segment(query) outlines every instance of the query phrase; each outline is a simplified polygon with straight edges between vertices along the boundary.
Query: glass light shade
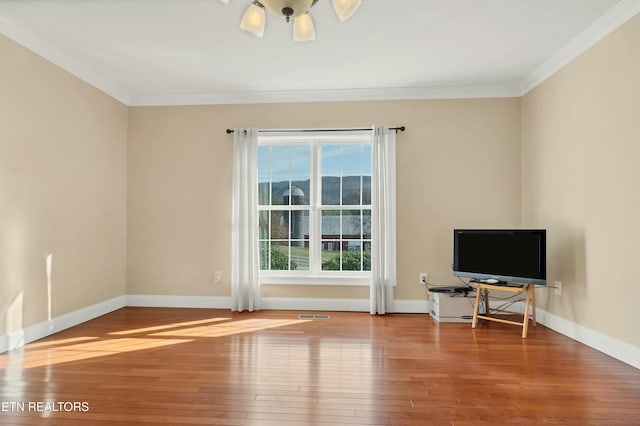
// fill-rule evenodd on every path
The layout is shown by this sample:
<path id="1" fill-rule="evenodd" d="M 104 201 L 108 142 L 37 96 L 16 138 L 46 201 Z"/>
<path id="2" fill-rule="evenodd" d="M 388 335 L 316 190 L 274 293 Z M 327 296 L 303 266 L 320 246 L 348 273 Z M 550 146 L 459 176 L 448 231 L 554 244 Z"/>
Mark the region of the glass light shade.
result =
<path id="1" fill-rule="evenodd" d="M 286 18 L 282 11 L 285 8 L 290 8 L 294 11 L 290 18 L 296 18 L 304 14 L 309 10 L 313 3 L 313 0 L 260 0 L 260 1 L 270 13 L 276 16 L 282 18 Z"/>
<path id="2" fill-rule="evenodd" d="M 263 37 L 265 28 L 265 13 L 264 8 L 258 6 L 254 4 L 250 4 L 245 11 L 240 25 L 241 29 L 242 29 L 258 37 Z"/>
<path id="3" fill-rule="evenodd" d="M 315 40 L 315 33 L 314 24 L 312 19 L 310 15 L 307 13 L 295 18 L 293 26 L 293 40 L 296 42 L 302 42 L 311 41 Z"/>
<path id="4" fill-rule="evenodd" d="M 337 15 L 341 21 L 344 21 L 351 17 L 355 12 L 361 5 L 361 0 L 332 0 L 333 7 Z"/>

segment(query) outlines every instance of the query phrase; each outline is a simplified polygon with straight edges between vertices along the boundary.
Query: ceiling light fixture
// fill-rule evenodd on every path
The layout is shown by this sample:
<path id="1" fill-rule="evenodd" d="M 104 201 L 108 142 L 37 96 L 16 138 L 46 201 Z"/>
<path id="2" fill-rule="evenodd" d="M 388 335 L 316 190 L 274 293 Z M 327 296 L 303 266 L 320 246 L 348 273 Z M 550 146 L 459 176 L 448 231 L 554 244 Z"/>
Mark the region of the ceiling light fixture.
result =
<path id="1" fill-rule="evenodd" d="M 293 18 L 293 40 L 297 42 L 311 41 L 315 39 L 315 30 L 313 21 L 308 11 L 316 4 L 318 0 L 254 0 L 247 8 L 244 13 L 240 26 L 244 30 L 258 37 L 263 37 L 265 26 L 265 9 L 275 16 L 283 19 L 289 23 Z M 352 16 L 361 4 L 361 0 L 332 0 L 333 7 L 339 19 L 344 21 Z M 231 0 L 219 0 L 226 4 Z"/>

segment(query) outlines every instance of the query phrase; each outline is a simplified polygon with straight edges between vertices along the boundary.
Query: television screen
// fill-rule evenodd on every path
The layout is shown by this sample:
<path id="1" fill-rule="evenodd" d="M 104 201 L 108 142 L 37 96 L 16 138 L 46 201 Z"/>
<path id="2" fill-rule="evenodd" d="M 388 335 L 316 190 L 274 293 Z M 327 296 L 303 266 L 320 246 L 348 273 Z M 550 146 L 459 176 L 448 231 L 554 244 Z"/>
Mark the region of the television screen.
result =
<path id="1" fill-rule="evenodd" d="M 455 229 L 454 234 L 454 248 L 453 271 L 454 276 L 466 277 L 478 280 L 494 280 L 512 283 L 533 284 L 546 285 L 546 230 L 492 230 L 470 229 Z"/>

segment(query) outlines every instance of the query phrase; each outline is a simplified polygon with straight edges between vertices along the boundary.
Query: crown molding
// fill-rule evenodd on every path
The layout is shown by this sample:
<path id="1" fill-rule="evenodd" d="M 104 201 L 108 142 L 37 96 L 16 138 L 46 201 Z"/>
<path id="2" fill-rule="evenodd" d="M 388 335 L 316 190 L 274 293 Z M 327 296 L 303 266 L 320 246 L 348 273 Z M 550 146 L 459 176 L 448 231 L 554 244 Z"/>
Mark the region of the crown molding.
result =
<path id="1" fill-rule="evenodd" d="M 273 91 L 189 93 L 166 93 L 132 94 L 129 106 L 195 105 L 228 104 L 285 103 L 362 101 L 409 100 L 483 98 L 519 97 L 519 88 L 515 83 L 506 85 L 472 85 L 450 86 L 432 86 L 389 88 L 379 88 L 327 90 Z"/>
<path id="2" fill-rule="evenodd" d="M 90 85 L 112 97 L 124 104 L 128 106 L 129 100 L 129 95 L 127 92 L 112 81 L 89 67 L 84 63 L 75 59 L 71 56 L 62 50 L 57 48 L 42 38 L 28 31 L 19 25 L 8 20 L 0 16 L 0 33 L 19 44 L 35 53 Z"/>
<path id="3" fill-rule="evenodd" d="M 640 12 L 640 0 L 623 0 L 561 49 L 555 54 L 532 72 L 519 83 L 519 87 L 520 91 L 519 96 L 523 96 L 576 58 L 605 37 L 625 23 L 627 21 Z"/>
<path id="4" fill-rule="evenodd" d="M 103 92 L 128 106 L 158 106 L 281 103 L 405 100 L 485 98 L 520 97 L 520 90 L 517 84 L 425 86 L 409 87 L 320 90 L 280 91 L 226 91 L 203 93 L 144 93 L 132 94 L 80 61 L 38 36 L 16 24 L 0 16 L 0 33 Z"/>
<path id="5" fill-rule="evenodd" d="M 19 25 L 0 16 L 0 33 L 32 51 L 87 83 L 128 106 L 151 106 L 284 103 L 405 100 L 458 99 L 519 97 L 524 95 L 634 16 L 640 12 L 640 0 L 623 0 L 588 28 L 518 83 L 487 85 L 429 86 L 332 90 L 270 91 L 256 91 L 252 92 L 230 91 L 203 93 L 130 93 L 111 80 L 35 34 L 29 32 Z"/>

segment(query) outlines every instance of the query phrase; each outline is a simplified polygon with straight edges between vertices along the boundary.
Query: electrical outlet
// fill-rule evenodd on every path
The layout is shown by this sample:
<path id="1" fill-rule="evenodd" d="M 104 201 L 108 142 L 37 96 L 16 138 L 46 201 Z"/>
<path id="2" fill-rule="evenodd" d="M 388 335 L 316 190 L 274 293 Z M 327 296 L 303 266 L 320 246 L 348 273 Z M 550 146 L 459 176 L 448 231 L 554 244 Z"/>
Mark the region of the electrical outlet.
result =
<path id="1" fill-rule="evenodd" d="M 554 291 L 555 295 L 561 295 L 562 293 L 562 282 L 558 281 L 555 281 L 554 284 Z"/>
<path id="2" fill-rule="evenodd" d="M 419 284 L 424 285 L 426 285 L 428 281 L 427 279 L 427 275 L 428 276 L 426 272 L 421 272 L 419 275 Z"/>
<path id="3" fill-rule="evenodd" d="M 222 277 L 221 271 L 214 271 L 213 277 L 213 281 L 214 283 L 218 283 L 221 281 Z"/>

